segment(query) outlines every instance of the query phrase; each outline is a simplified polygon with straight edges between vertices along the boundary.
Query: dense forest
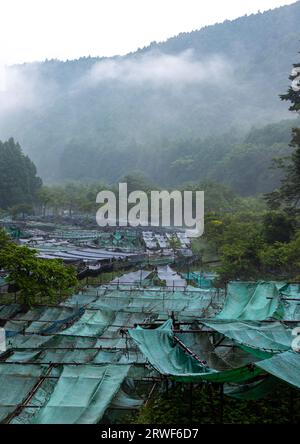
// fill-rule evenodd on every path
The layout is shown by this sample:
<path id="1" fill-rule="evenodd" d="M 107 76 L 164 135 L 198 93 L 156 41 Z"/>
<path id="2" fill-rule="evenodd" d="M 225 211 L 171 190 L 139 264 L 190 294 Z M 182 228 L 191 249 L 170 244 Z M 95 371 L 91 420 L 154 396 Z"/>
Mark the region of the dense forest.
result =
<path id="1" fill-rule="evenodd" d="M 29 157 L 24 155 L 19 144 L 12 139 L 2 143 L 0 140 L 0 209 L 13 209 L 13 208 L 21 210 L 26 208 L 26 211 L 33 211 L 31 208 L 37 197 L 37 193 L 42 185 L 42 181 L 37 175 L 36 167 Z"/>
<path id="2" fill-rule="evenodd" d="M 68 180 L 79 180 L 83 181 L 99 179 L 99 174 L 102 180 L 108 183 L 119 180 L 124 174 L 138 170 L 145 173 L 156 183 L 162 186 L 179 186 L 186 182 L 197 181 L 207 179 L 220 182 L 225 184 L 241 195 L 257 194 L 270 191 L 279 183 L 280 174 L 269 168 L 272 164 L 272 159 L 289 153 L 288 143 L 292 126 L 298 125 L 296 121 L 287 120 L 274 124 L 270 124 L 262 128 L 253 128 L 244 135 L 232 131 L 221 136 L 212 136 L 204 140 L 199 139 L 175 141 L 172 143 L 167 140 L 162 148 L 159 144 L 145 150 L 135 144 L 126 154 L 118 151 L 102 151 L 91 145 L 84 149 L 78 145 L 73 145 L 64 151 L 60 168 L 61 176 Z M 122 155 L 122 162 L 118 161 Z"/>
<path id="3" fill-rule="evenodd" d="M 162 43 L 156 43 L 123 57 L 103 58 L 86 58 L 64 62 L 55 60 L 9 67 L 6 91 L 0 93 L 0 140 L 6 140 L 13 135 L 35 163 L 42 178 L 49 182 L 68 180 L 97 180 L 112 184 L 133 169 L 138 169 L 162 186 L 182 184 L 187 181 L 217 180 L 230 186 L 237 192 L 246 195 L 270 191 L 278 183 L 279 175 L 268 169 L 273 157 L 281 156 L 287 148 L 292 117 L 277 95 L 287 88 L 289 71 L 299 49 L 300 2 L 292 5 L 218 24 L 190 33 L 181 34 Z"/>

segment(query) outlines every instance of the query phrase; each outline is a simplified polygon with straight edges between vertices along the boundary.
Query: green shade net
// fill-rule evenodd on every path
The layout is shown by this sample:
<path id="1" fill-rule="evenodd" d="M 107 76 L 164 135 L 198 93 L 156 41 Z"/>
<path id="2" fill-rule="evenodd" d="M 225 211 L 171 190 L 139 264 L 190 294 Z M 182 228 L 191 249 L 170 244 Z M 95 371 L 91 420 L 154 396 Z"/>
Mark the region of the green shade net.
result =
<path id="1" fill-rule="evenodd" d="M 26 424 L 31 423 L 33 418 L 37 413 L 38 409 L 44 406 L 49 399 L 54 390 L 57 383 L 57 379 L 60 375 L 62 371 L 62 366 L 54 367 L 51 371 L 51 375 L 55 378 L 49 378 L 44 380 L 41 384 L 38 389 L 30 400 L 30 407 L 22 408 L 18 415 L 13 418 L 10 422 L 10 424 Z"/>
<path id="2" fill-rule="evenodd" d="M 91 424 L 99 422 L 108 406 L 118 391 L 129 370 L 130 365 L 116 366 L 112 365 L 100 366 L 87 365 L 82 367 L 70 366 L 64 367 L 63 371 L 55 388 L 46 405 L 37 413 L 32 422 L 38 424 Z"/>
<path id="3" fill-rule="evenodd" d="M 205 325 L 213 329 L 231 339 L 235 342 L 244 346 L 249 352 L 256 353 L 257 351 L 264 351 L 272 353 L 276 353 L 289 350 L 293 339 L 292 331 L 280 323 L 276 322 L 265 324 L 258 322 L 233 321 L 211 320 L 213 321 L 205 320 Z"/>
<path id="4" fill-rule="evenodd" d="M 18 313 L 20 310 L 21 312 L 21 305 L 17 304 L 11 304 L 7 305 L 0 305 L 0 318 L 7 318 L 12 317 Z"/>
<path id="5" fill-rule="evenodd" d="M 215 341 L 211 333 L 202 331 L 203 332 L 188 332 L 188 330 L 183 333 L 176 333 L 176 337 L 181 340 L 188 349 L 205 361 L 208 367 L 221 371 L 245 366 L 252 363 L 256 360 L 253 355 L 232 343 L 232 341 L 223 339 L 221 343 L 218 347 L 214 347 L 214 342 L 218 342 L 220 336 L 217 332 L 214 336 Z M 267 356 L 263 356 L 264 360 Z"/>
<path id="6" fill-rule="evenodd" d="M 277 312 L 279 308 L 280 302 L 278 286 L 272 282 L 249 283 L 245 282 L 233 282 L 228 285 L 227 294 L 223 309 L 216 317 L 216 319 L 237 320 L 265 320 L 269 318 L 278 316 Z"/>
<path id="7" fill-rule="evenodd" d="M 250 384 L 246 384 L 233 388 L 226 387 L 224 390 L 225 395 L 237 399 L 247 401 L 260 399 L 264 397 L 273 391 L 275 386 L 277 382 L 276 377 L 268 376 L 261 381 L 257 381 Z"/>
<path id="8" fill-rule="evenodd" d="M 214 306 L 213 301 L 216 294 L 198 289 L 183 291 L 158 291 L 154 289 L 131 291 L 112 290 L 89 305 L 90 309 L 110 309 L 118 311 L 144 312 L 150 314 L 165 314 L 165 318 L 168 317 L 168 313 L 174 312 L 182 319 L 186 319 L 198 317 L 206 317 L 212 314 L 213 316 L 220 308 L 220 304 Z"/>
<path id="9" fill-rule="evenodd" d="M 24 313 L 20 313 L 15 316 L 5 324 L 5 329 L 9 332 L 13 332 L 40 333 L 53 333 L 62 329 L 79 318 L 82 314 L 83 310 L 80 311 L 76 309 L 72 308 L 57 306 L 59 307 L 36 307 Z"/>
<path id="10" fill-rule="evenodd" d="M 300 354 L 292 351 L 288 351 L 277 355 L 269 359 L 261 361 L 255 364 L 259 368 L 276 377 L 300 389 Z"/>
<path id="11" fill-rule="evenodd" d="M 115 314 L 112 310 L 106 309 L 108 310 L 102 310 L 96 311 L 90 310 L 86 310 L 81 318 L 74 324 L 72 326 L 61 332 L 61 334 L 65 335 L 94 336 L 98 336 L 102 334 L 108 326 L 114 322 Z"/>
<path id="12" fill-rule="evenodd" d="M 31 335 L 27 335 L 25 336 L 21 334 L 18 334 L 12 338 L 8 338 L 7 341 L 7 347 L 8 349 L 12 347 L 19 348 L 35 348 L 40 347 L 44 344 L 46 344 L 49 340 L 49 336 L 44 336 L 36 334 Z"/>
<path id="13" fill-rule="evenodd" d="M 286 285 L 280 289 L 280 292 L 283 296 L 293 298 L 300 298 L 300 285 L 298 284 L 288 284 Z"/>
<path id="14" fill-rule="evenodd" d="M 284 319 L 294 321 L 300 321 L 300 288 L 299 284 L 288 284 L 280 290 L 281 295 L 283 299 L 284 315 Z"/>
<path id="15" fill-rule="evenodd" d="M 209 273 L 204 273 L 192 271 L 194 272 L 184 273 L 181 275 L 186 279 L 193 282 L 193 283 L 197 285 L 198 288 L 206 289 L 210 289 L 213 288 L 213 282 L 217 275 L 212 273 L 208 274 Z"/>
<path id="16" fill-rule="evenodd" d="M 263 390 L 263 382 L 252 384 L 252 378 L 269 370 L 252 364 L 258 359 L 272 358 L 261 363 L 271 363 L 274 353 L 282 353 L 278 357 L 283 358 L 292 341 L 290 330 L 276 322 L 264 323 L 258 321 L 279 315 L 279 291 L 292 298 L 297 294 L 298 289 L 274 283 L 251 284 L 238 282 L 230 285 L 224 308 L 217 319 L 213 318 L 220 310 L 225 297 L 213 290 L 203 290 L 189 287 L 184 291 L 168 291 L 153 287 L 128 291 L 114 286 L 93 288 L 88 288 L 56 307 L 36 307 L 25 313 L 20 313 L 20 306 L 2 306 L 0 315 L 13 319 L 6 326 L 16 332 L 24 328 L 26 335 L 18 334 L 7 337 L 7 346 L 11 353 L 1 356 L 8 364 L 0 364 L 0 421 L 14 411 L 18 405 L 24 401 L 45 370 L 43 363 L 60 363 L 55 370 L 58 379 L 45 379 L 29 403 L 33 408 L 26 407 L 10 422 L 23 423 L 91 423 L 100 421 L 106 409 L 128 408 L 139 404 L 140 400 L 131 400 L 119 388 L 125 377 L 140 380 L 150 376 L 167 375 L 178 381 L 188 382 L 207 381 L 234 384 L 234 390 L 250 397 Z M 133 325 L 147 322 L 164 321 L 170 317 L 172 311 L 179 321 L 204 323 L 215 331 L 214 335 L 193 332 L 178 334 L 179 339 L 204 362 L 200 362 L 177 343 L 173 335 L 171 320 L 156 330 L 132 329 Z M 128 328 L 132 341 L 120 334 L 120 328 Z M 214 341 L 225 336 L 221 345 L 215 348 Z M 287 366 L 286 374 L 290 375 L 291 369 Z M 235 386 L 247 381 L 247 386 Z M 84 305 L 85 311 L 77 309 Z M 234 316 L 238 316 L 234 321 L 229 322 Z"/>
<path id="17" fill-rule="evenodd" d="M 92 288 L 84 292 L 72 295 L 68 300 L 64 302 L 65 307 L 66 306 L 75 307 L 77 308 L 91 303 L 97 300 L 98 296 L 100 296 L 106 292 L 106 288 L 98 289 L 92 289 Z"/>
<path id="18" fill-rule="evenodd" d="M 112 281 L 112 285 L 117 283 L 122 284 L 129 284 L 140 283 L 144 281 L 151 273 L 150 271 L 144 270 L 140 270 L 136 271 L 127 273 L 120 276 L 116 278 Z"/>
<path id="19" fill-rule="evenodd" d="M 36 362 L 49 363 L 60 363 L 65 364 L 80 363 L 82 364 L 91 362 L 97 354 L 97 350 L 92 350 L 96 343 L 96 339 L 93 338 L 70 336 L 57 335 L 50 338 L 43 346 L 44 350 L 41 351 L 36 359 Z"/>
<path id="20" fill-rule="evenodd" d="M 0 421 L 4 421 L 6 417 L 16 409 L 17 405 L 22 403 L 37 383 L 44 370 L 41 366 L 28 365 L 24 366 L 15 364 L 0 364 Z"/>
<path id="21" fill-rule="evenodd" d="M 113 350 L 102 350 L 98 352 L 93 361 L 93 363 L 102 364 L 107 364 L 111 363 L 116 364 L 141 364 L 145 363 L 145 359 L 143 355 L 139 351 Z"/>
<path id="22" fill-rule="evenodd" d="M 36 360 L 40 353 L 40 352 L 36 350 L 36 351 L 33 350 L 29 351 L 25 350 L 27 351 L 16 351 L 10 356 L 6 359 L 6 362 L 16 363 L 21 362 L 31 362 Z"/>
<path id="23" fill-rule="evenodd" d="M 80 239 L 88 240 L 97 239 L 101 234 L 101 233 L 97 231 L 79 230 L 63 230 L 61 231 L 57 230 L 54 232 L 54 236 L 58 238 L 65 239 L 72 239 L 76 240 L 77 239 L 82 240 Z"/>
<path id="24" fill-rule="evenodd" d="M 169 320 L 159 328 L 152 330 L 148 330 L 139 328 L 128 330 L 129 334 L 134 341 L 153 367 L 161 374 L 170 376 L 175 380 L 185 382 L 194 382 L 203 380 L 220 383 L 227 382 L 239 382 L 251 379 L 261 372 L 254 370 L 252 366 L 247 366 L 231 370 L 219 371 L 210 368 L 202 364 L 192 356 L 184 351 L 174 340 L 172 329 L 172 321 Z"/>
<path id="25" fill-rule="evenodd" d="M 124 410 L 132 409 L 136 409 L 140 407 L 144 403 L 143 399 L 131 396 L 130 396 L 121 389 L 120 389 L 118 393 L 113 400 L 110 405 L 109 408 L 120 409 L 126 409 Z"/>

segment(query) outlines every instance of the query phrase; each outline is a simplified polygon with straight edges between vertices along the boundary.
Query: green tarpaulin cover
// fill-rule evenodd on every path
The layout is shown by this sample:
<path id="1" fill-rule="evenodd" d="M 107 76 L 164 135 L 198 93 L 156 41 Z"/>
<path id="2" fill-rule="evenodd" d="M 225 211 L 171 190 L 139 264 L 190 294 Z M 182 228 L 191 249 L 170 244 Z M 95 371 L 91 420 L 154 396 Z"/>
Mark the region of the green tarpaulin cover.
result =
<path id="1" fill-rule="evenodd" d="M 248 282 L 233 282 L 228 285 L 227 294 L 223 309 L 216 317 L 216 319 L 237 320 L 265 320 L 272 317 L 277 317 L 277 311 L 280 304 L 279 291 L 276 284 L 272 282 L 246 283 Z"/>
<path id="2" fill-rule="evenodd" d="M 278 322 L 274 322 L 265 324 L 258 322 L 233 321 L 213 320 L 206 320 L 205 325 L 217 331 L 237 343 L 248 347 L 248 351 L 256 352 L 254 350 L 260 350 L 275 353 L 286 351 L 290 349 L 293 338 L 291 330 Z"/>
<path id="3" fill-rule="evenodd" d="M 158 372 L 178 381 L 188 382 L 207 381 L 233 384 L 237 396 L 255 396 L 266 388 L 263 383 L 253 383 L 253 377 L 267 373 L 299 387 L 299 355 L 290 351 L 292 341 L 291 330 L 278 322 L 273 318 L 294 319 L 298 304 L 290 301 L 288 315 L 285 301 L 280 301 L 281 295 L 291 300 L 299 294 L 297 287 L 271 282 L 249 283 L 236 282 L 229 285 L 227 297 L 224 305 L 224 295 L 213 290 L 204 290 L 188 287 L 186 291 L 169 291 L 156 287 L 128 291 L 114 286 L 90 287 L 56 307 L 34 307 L 25 314 L 18 305 L 0 307 L 2 317 L 12 319 L 4 325 L 7 331 L 7 347 L 11 352 L 2 356 L 6 363 L 0 363 L 0 421 L 5 419 L 28 395 L 50 363 L 58 363 L 56 378 L 43 381 L 29 404 L 37 408 L 24 408 L 11 422 L 27 423 L 33 421 L 42 423 L 61 422 L 65 423 L 98 422 L 114 398 L 116 406 L 120 400 L 125 406 L 124 395 L 117 396 L 124 378 L 140 379 Z M 173 334 L 171 321 L 167 321 L 161 328 L 153 330 L 132 327 L 136 324 L 167 320 L 173 311 L 178 321 L 186 321 L 190 324 L 184 328 L 198 329 L 204 323 L 216 332 L 212 334 L 189 332 L 176 335 L 185 346 L 179 345 Z M 129 333 L 133 341 L 120 334 L 120 328 L 130 328 Z M 226 336 L 221 345 L 215 348 L 214 343 L 222 336 Z M 201 358 L 201 362 L 190 354 L 185 347 Z M 147 361 L 152 365 L 150 370 L 141 365 Z M 26 334 L 17 334 L 23 327 Z M 267 319 L 273 322 L 262 322 Z M 238 386 L 245 382 L 246 386 Z"/>
<path id="4" fill-rule="evenodd" d="M 1 383 L 0 396 L 0 422 L 4 421 L 7 416 L 15 410 L 17 405 L 22 403 L 39 380 L 39 377 L 43 374 L 44 368 L 40 366 L 28 365 L 25 366 L 14 364 L 9 365 L 0 363 L 0 379 Z"/>
<path id="5" fill-rule="evenodd" d="M 275 356 L 269 359 L 258 362 L 255 365 L 259 368 L 280 379 L 300 389 L 300 354 L 292 351 L 288 351 Z"/>
<path id="6" fill-rule="evenodd" d="M 223 390 L 226 395 L 236 399 L 243 400 L 247 401 L 260 399 L 267 395 L 274 390 L 274 386 L 276 385 L 276 377 L 268 376 L 261 381 L 257 381 L 250 384 L 246 384 L 233 388 L 228 387 Z"/>
<path id="7" fill-rule="evenodd" d="M 105 330 L 108 326 L 114 322 L 115 315 L 114 311 L 107 309 L 106 310 L 102 309 L 97 311 L 90 310 L 86 310 L 82 317 L 73 325 L 67 329 L 62 331 L 61 334 L 66 335 L 94 336 L 100 336 Z"/>
<path id="8" fill-rule="evenodd" d="M 241 382 L 252 378 L 261 372 L 251 366 L 246 366 L 239 368 L 222 371 L 218 371 L 210 368 L 204 365 L 184 350 L 174 339 L 172 329 L 172 321 L 168 320 L 159 328 L 153 330 L 138 328 L 128 330 L 129 334 L 154 368 L 160 373 L 169 376 L 178 381 L 186 382 L 190 382 L 203 380 L 220 383 L 225 382 Z"/>
<path id="9" fill-rule="evenodd" d="M 70 366 L 65 367 L 55 388 L 47 404 L 38 413 L 31 422 L 41 424 L 89 424 L 98 423 L 102 417 L 107 407 L 118 391 L 129 370 L 129 366 L 116 366 L 112 365 L 100 366 L 87 365 L 82 367 Z"/>

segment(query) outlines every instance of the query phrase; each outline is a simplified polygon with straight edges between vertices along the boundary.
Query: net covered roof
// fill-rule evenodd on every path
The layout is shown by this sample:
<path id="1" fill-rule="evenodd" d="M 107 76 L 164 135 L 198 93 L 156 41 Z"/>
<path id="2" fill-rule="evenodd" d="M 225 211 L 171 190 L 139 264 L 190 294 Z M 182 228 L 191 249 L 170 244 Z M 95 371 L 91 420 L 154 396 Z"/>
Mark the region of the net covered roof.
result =
<path id="1" fill-rule="evenodd" d="M 156 377 L 163 375 L 182 382 L 205 381 L 228 384 L 228 390 L 250 396 L 260 396 L 267 392 L 266 388 L 278 378 L 299 388 L 299 354 L 291 351 L 292 328 L 298 325 L 297 310 L 292 308 L 297 305 L 298 288 L 272 282 L 247 283 L 239 282 L 230 285 L 226 296 L 212 288 L 206 289 L 187 287 L 183 290 L 160 287 L 142 287 L 136 275 L 131 275 L 132 288 L 112 285 L 85 288 L 83 292 L 74 295 L 62 304 L 55 307 L 35 307 L 24 313 L 20 305 L 0 306 L 0 317 L 6 330 L 8 352 L 0 356 L 0 382 L 3 389 L 0 395 L 0 421 L 26 423 L 90 423 L 100 421 L 106 410 L 140 405 L 143 401 L 124 392 L 124 386 L 127 382 Z M 160 274 L 167 281 L 172 272 L 167 268 Z M 257 375 L 261 380 L 261 385 L 252 381 Z M 282 321 L 294 321 L 291 325 Z M 171 316 L 175 321 L 175 332 Z M 273 375 L 271 381 L 266 375 Z"/>

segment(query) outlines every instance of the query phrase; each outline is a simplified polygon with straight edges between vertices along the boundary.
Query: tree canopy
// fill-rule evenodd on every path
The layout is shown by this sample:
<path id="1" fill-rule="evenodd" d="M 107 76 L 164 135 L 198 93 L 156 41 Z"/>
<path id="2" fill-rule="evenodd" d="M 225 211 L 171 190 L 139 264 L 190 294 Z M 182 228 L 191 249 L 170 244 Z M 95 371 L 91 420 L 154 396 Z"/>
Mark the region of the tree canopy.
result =
<path id="1" fill-rule="evenodd" d="M 29 157 L 24 155 L 19 144 L 15 142 L 13 138 L 12 138 L 5 142 L 0 142 L 0 208 L 5 209 L 18 205 L 31 204 L 35 201 L 36 195 L 42 184 L 41 180 L 37 175 L 36 167 Z"/>
<path id="2" fill-rule="evenodd" d="M 276 166 L 283 171 L 284 175 L 283 179 L 281 181 L 281 186 L 265 196 L 271 208 L 277 208 L 282 206 L 294 211 L 299 209 L 300 199 L 300 128 L 295 126 L 292 130 L 292 139 L 290 143 L 292 150 L 291 154 L 275 161 Z M 290 80 L 293 82 L 286 94 L 280 96 L 282 100 L 288 101 L 291 103 L 290 110 L 299 113 L 300 109 L 300 86 L 295 85 L 297 80 L 299 85 L 300 64 L 294 64 L 294 73 L 290 76 Z"/>
<path id="3" fill-rule="evenodd" d="M 19 246 L 10 241 L 4 231 L 0 229 L 0 267 L 8 272 L 8 282 L 14 285 L 19 292 L 23 303 L 29 305 L 33 304 L 37 301 L 46 300 L 56 300 L 57 296 L 75 286 L 77 282 L 75 270 L 73 268 L 65 266 L 61 260 L 45 260 L 41 259 L 36 256 L 36 251 L 25 246 Z"/>

